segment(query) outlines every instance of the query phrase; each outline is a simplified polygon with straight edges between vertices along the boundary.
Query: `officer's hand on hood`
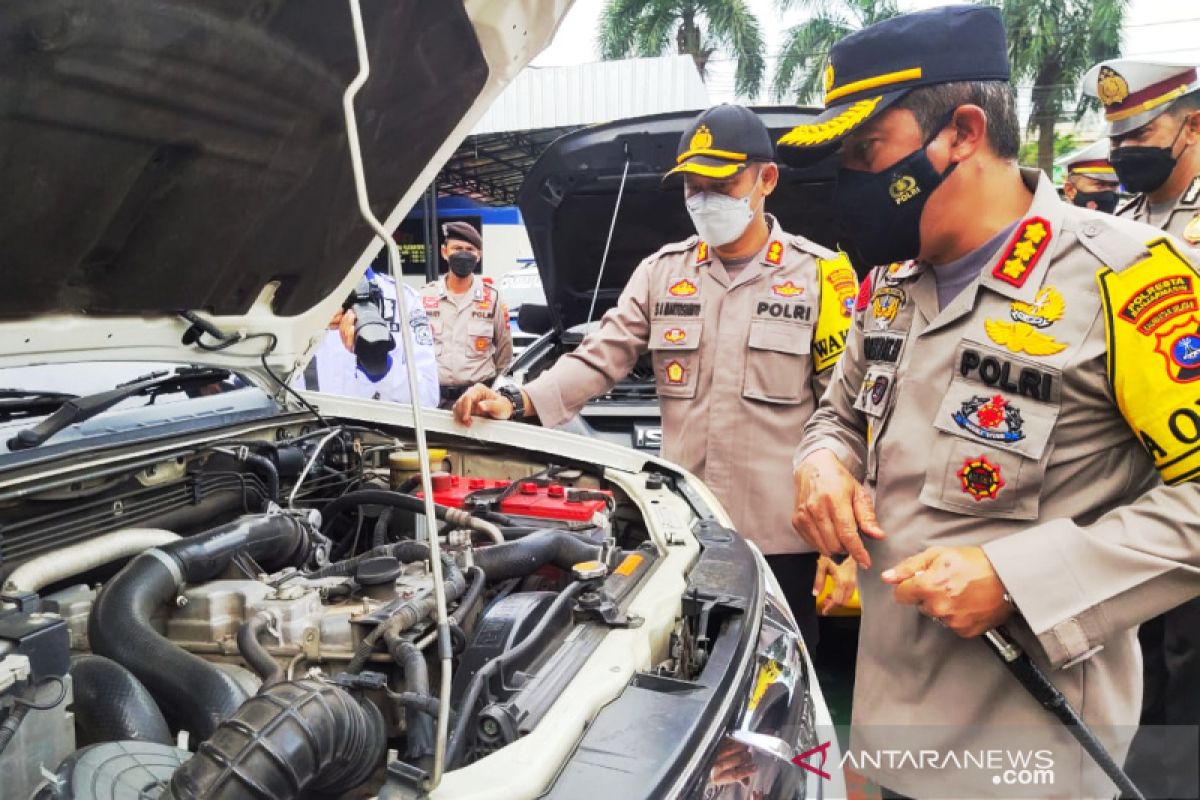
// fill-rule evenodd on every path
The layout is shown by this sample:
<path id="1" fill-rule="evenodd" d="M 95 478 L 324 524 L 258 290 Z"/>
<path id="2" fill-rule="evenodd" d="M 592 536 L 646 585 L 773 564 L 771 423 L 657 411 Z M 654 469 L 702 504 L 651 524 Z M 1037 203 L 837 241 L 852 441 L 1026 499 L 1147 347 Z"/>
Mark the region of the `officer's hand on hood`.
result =
<path id="1" fill-rule="evenodd" d="M 474 415 L 500 420 L 512 419 L 515 410 L 512 402 L 491 388 L 483 384 L 475 384 L 460 397 L 453 407 L 453 414 L 456 421 L 465 426 L 470 426 Z"/>
<path id="2" fill-rule="evenodd" d="M 1005 622 L 1015 611 L 1006 598 L 1005 588 L 982 548 L 974 547 L 933 547 L 903 561 L 895 567 L 882 573 L 881 577 L 885 583 L 895 586 L 895 598 L 898 603 L 917 606 L 919 610 L 964 638 L 975 637 Z"/>
<path id="3" fill-rule="evenodd" d="M 874 539 L 882 539 L 885 535 L 877 520 L 871 499 L 866 490 L 830 450 L 818 450 L 804 459 L 794 472 L 795 502 L 792 524 L 799 534 L 811 545 L 824 555 L 847 553 L 863 568 L 870 568 L 870 557 L 860 537 L 860 532 Z"/>

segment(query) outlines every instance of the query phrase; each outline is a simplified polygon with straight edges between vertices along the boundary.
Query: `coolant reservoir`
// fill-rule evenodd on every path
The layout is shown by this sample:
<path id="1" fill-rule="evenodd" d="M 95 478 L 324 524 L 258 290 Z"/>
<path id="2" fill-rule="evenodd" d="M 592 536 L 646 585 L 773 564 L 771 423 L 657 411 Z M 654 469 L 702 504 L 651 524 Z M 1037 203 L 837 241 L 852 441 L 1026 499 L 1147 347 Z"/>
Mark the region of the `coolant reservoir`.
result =
<path id="1" fill-rule="evenodd" d="M 402 450 L 392 452 L 389 456 L 390 482 L 392 490 L 396 490 L 411 477 L 419 477 L 420 471 L 420 464 L 419 453 L 415 450 L 411 451 Z M 448 456 L 448 450 L 439 448 L 429 448 L 428 453 L 431 472 L 449 471 Z"/>

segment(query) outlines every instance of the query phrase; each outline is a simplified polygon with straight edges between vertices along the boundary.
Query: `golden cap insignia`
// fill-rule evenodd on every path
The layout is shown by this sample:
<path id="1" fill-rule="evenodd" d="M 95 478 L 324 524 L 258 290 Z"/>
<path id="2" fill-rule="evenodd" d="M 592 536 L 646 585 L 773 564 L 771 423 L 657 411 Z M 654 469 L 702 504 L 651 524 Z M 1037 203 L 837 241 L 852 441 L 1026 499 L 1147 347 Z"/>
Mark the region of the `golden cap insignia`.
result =
<path id="1" fill-rule="evenodd" d="M 824 90 L 827 94 L 833 88 L 835 80 L 834 68 L 831 62 L 826 67 L 824 74 Z"/>
<path id="2" fill-rule="evenodd" d="M 689 147 L 690 150 L 700 150 L 709 149 L 713 143 L 713 137 L 707 125 L 702 124 L 697 129 L 690 140 Z"/>
<path id="3" fill-rule="evenodd" d="M 1097 80 L 1097 96 L 1105 106 L 1109 106 L 1120 103 L 1127 99 L 1130 93 L 1128 84 L 1125 78 L 1108 66 L 1101 68 Z"/>

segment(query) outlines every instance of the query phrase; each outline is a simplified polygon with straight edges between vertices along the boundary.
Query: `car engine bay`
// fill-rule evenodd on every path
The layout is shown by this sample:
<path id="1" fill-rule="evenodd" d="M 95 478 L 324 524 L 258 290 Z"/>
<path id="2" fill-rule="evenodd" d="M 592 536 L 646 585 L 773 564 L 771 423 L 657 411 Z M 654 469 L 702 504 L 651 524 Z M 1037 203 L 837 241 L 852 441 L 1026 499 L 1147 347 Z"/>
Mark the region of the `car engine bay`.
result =
<path id="1" fill-rule="evenodd" d="M 536 463 L 483 443 L 429 450 L 450 636 L 440 642 L 416 451 L 411 441 L 379 429 L 285 425 L 252 438 L 221 442 L 88 477 L 61 477 L 0 494 L 0 780 L 4 798 L 233 797 L 371 797 L 385 780 L 418 789 L 429 774 L 434 748 L 442 654 L 454 659 L 446 770 L 466 766 L 516 741 L 535 727 L 609 629 L 640 625 L 625 609 L 660 557 L 641 510 L 595 466 Z M 685 679 L 703 663 L 704 626 L 720 625 L 697 612 L 664 637 L 653 662 L 662 676 Z"/>

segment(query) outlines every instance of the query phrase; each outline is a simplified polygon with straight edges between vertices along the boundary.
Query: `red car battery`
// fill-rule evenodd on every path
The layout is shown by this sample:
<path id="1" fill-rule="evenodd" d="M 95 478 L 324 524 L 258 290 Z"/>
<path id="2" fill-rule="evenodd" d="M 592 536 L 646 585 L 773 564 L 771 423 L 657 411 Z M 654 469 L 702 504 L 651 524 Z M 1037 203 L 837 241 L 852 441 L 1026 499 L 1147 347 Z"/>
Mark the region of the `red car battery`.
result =
<path id="1" fill-rule="evenodd" d="M 572 522 L 590 522 L 596 513 L 605 511 L 612 495 L 607 491 L 577 489 L 546 481 L 525 480 L 519 482 L 517 487 L 500 500 L 499 511 L 504 514 Z M 474 477 L 440 474 L 432 476 L 434 501 L 439 505 L 462 508 L 467 497 L 477 492 L 500 494 L 511 486 L 511 482 Z"/>

